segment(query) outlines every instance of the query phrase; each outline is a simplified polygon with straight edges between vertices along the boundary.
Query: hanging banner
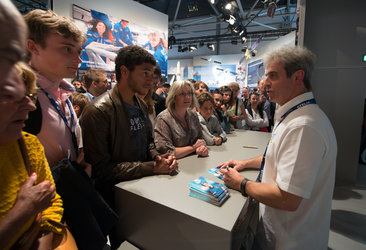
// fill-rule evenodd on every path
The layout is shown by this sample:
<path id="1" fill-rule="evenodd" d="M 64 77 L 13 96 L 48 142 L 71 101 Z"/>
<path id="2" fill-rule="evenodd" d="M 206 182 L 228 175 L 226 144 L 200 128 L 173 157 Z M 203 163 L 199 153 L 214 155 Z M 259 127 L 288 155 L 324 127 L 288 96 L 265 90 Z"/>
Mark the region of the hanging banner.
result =
<path id="1" fill-rule="evenodd" d="M 82 57 L 82 63 L 79 69 L 87 69 L 96 68 L 111 72 L 115 71 L 115 65 L 114 61 L 120 48 L 131 45 L 137 45 L 149 51 L 155 58 L 157 63 L 161 69 L 163 78 L 167 76 L 167 63 L 168 57 L 167 53 L 168 49 L 167 37 L 167 33 L 155 30 L 151 28 L 132 23 L 120 17 L 113 17 L 104 13 L 95 10 L 83 8 L 73 4 L 73 17 L 77 25 L 86 33 L 87 41 L 83 46 Z"/>

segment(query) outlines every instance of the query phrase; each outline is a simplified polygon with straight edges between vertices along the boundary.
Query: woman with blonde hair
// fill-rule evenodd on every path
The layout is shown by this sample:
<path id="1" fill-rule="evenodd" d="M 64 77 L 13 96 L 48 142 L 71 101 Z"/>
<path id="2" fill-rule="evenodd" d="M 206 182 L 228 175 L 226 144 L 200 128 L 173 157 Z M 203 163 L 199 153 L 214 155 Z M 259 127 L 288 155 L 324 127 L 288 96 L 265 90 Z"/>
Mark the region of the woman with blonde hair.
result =
<path id="1" fill-rule="evenodd" d="M 202 134 L 202 129 L 196 113 L 193 109 L 197 106 L 197 100 L 194 94 L 194 86 L 188 81 L 175 81 L 170 88 L 170 92 L 166 100 L 167 109 L 162 112 L 157 116 L 157 120 L 155 126 L 155 142 L 157 149 L 160 153 L 164 153 L 168 152 L 174 154 L 177 158 L 181 158 L 195 152 L 198 156 L 208 156 L 208 150 Z"/>

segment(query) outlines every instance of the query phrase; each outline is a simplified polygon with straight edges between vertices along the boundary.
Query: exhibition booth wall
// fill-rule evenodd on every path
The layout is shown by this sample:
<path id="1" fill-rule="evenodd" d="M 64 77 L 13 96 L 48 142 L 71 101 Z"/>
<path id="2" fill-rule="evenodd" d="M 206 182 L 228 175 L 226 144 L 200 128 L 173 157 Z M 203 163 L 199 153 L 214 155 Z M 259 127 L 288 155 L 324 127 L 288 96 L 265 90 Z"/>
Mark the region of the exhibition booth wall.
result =
<path id="1" fill-rule="evenodd" d="M 327 115 L 331 121 L 336 134 L 338 145 L 336 180 L 336 185 L 352 185 L 356 183 L 359 151 L 360 147 L 362 121 L 366 94 L 366 63 L 362 61 L 362 55 L 366 54 L 365 44 L 366 38 L 366 20 L 363 13 L 366 8 L 366 0 L 354 0 L 351 5 L 347 4 L 342 0 L 328 0 L 324 1 L 306 1 L 306 10 L 304 40 L 304 46 L 313 51 L 318 56 L 312 79 L 313 91 L 319 105 Z"/>

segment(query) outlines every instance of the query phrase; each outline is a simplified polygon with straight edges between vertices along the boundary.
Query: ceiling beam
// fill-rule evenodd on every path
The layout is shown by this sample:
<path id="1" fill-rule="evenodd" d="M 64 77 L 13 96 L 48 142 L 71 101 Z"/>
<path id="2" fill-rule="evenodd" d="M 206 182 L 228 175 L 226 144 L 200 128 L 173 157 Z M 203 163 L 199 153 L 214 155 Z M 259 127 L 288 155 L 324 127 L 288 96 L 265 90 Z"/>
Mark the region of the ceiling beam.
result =
<path id="1" fill-rule="evenodd" d="M 221 15 L 221 14 L 217 9 L 210 1 L 211 0 L 207 0 L 209 4 L 212 8 L 217 16 L 218 17 L 222 16 Z"/>
<path id="2" fill-rule="evenodd" d="M 245 16 L 245 15 L 241 2 L 241 0 L 236 0 L 236 2 L 240 11 L 240 13 L 243 19 Z"/>
<path id="3" fill-rule="evenodd" d="M 182 45 L 191 43 L 208 42 L 224 41 L 229 40 L 236 39 L 240 39 L 240 37 L 238 36 L 234 36 L 231 34 L 223 34 L 219 35 L 203 36 L 195 37 L 191 37 L 187 38 L 177 39 L 175 45 Z M 278 37 L 286 35 L 291 32 L 297 29 L 293 28 L 288 28 L 290 29 L 270 30 L 264 31 L 248 32 L 247 37 L 250 38 L 254 38 L 252 39 L 258 38 L 262 35 L 264 35 L 264 37 Z"/>
<path id="4" fill-rule="evenodd" d="M 246 16 L 245 19 L 249 19 L 248 18 L 250 14 L 253 10 L 259 1 L 260 0 L 256 0 L 256 1 L 252 6 Z"/>
<path id="5" fill-rule="evenodd" d="M 181 0 L 179 0 L 177 6 L 173 21 L 173 27 L 175 24 L 176 20 L 179 9 L 180 8 Z"/>

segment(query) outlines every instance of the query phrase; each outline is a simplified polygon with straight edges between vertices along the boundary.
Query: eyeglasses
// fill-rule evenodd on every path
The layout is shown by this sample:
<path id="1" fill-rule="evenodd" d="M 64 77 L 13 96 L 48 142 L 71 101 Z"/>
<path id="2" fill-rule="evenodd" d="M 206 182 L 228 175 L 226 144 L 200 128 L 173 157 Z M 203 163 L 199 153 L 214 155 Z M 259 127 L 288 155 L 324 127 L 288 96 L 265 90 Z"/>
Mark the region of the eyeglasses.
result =
<path id="1" fill-rule="evenodd" d="M 192 97 L 193 93 L 194 92 L 182 92 L 182 93 L 175 95 L 181 97 L 187 97 L 185 96 Z"/>
<path id="2" fill-rule="evenodd" d="M 35 93 L 27 93 L 23 96 L 24 97 L 18 100 L 15 100 L 8 96 L 3 96 L 5 97 L 0 96 L 0 104 L 6 105 L 13 104 L 20 104 L 27 100 L 27 99 L 31 100 L 33 104 L 36 104 L 37 100 L 37 94 Z"/>

